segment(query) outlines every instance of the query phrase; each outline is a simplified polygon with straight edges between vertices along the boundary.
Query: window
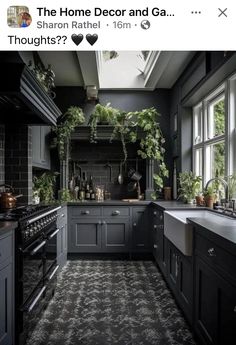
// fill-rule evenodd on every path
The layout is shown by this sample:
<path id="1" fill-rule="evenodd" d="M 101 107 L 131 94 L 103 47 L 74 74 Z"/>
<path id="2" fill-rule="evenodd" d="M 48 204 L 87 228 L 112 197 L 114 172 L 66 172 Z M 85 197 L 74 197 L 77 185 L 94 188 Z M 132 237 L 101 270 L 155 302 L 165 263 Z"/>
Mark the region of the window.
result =
<path id="1" fill-rule="evenodd" d="M 193 108 L 193 167 L 195 174 L 203 177 L 203 185 L 205 185 L 208 180 L 217 176 L 224 178 L 228 173 L 227 169 L 226 152 L 226 143 L 228 139 L 226 131 L 227 118 L 226 111 L 226 98 L 225 83 L 209 96 L 202 100 L 202 102 Z"/>

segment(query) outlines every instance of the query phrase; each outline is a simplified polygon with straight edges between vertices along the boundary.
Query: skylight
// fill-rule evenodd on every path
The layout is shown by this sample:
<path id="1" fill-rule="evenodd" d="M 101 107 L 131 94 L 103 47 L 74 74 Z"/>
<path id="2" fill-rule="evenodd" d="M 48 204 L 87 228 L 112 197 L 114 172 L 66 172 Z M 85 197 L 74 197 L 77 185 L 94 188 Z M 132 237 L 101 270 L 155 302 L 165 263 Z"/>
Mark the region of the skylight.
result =
<path id="1" fill-rule="evenodd" d="M 98 64 L 99 78 L 100 89 L 141 89 L 145 88 L 144 84 L 145 80 L 144 75 L 145 75 L 144 71 L 150 56 L 150 51 L 101 51 L 103 52 L 98 52 L 97 57 Z"/>

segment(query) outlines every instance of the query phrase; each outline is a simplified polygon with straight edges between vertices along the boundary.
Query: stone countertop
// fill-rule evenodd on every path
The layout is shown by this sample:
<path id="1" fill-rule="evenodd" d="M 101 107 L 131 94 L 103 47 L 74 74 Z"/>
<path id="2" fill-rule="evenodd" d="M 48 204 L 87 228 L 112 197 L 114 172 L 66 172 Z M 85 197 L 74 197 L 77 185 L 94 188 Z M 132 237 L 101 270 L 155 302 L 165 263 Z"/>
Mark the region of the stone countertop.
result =
<path id="1" fill-rule="evenodd" d="M 166 201 L 162 200 L 164 201 L 151 201 L 152 205 L 157 206 L 163 210 L 181 210 L 186 209 L 190 210 L 199 209 L 208 209 L 208 208 L 200 206 L 193 205 L 191 204 L 187 204 L 180 201 L 172 200 L 174 201 Z"/>
<path id="2" fill-rule="evenodd" d="M 0 221 L 0 236 L 3 235 L 4 235 L 8 232 L 15 229 L 17 226 L 17 222 L 13 221 Z"/>
<path id="3" fill-rule="evenodd" d="M 115 200 L 107 200 L 103 201 L 75 201 L 67 202 L 67 206 L 128 206 L 126 205 L 133 206 L 131 205 L 139 206 L 148 205 L 152 202 L 147 200 L 146 200 L 127 202 L 129 201 Z"/>
<path id="4" fill-rule="evenodd" d="M 233 221 L 235 225 L 229 226 L 222 226 L 222 224 L 219 224 L 206 218 L 195 217 L 193 218 L 188 218 L 188 221 L 194 225 L 201 227 L 203 231 L 207 230 L 214 234 L 215 235 L 219 236 L 224 239 L 228 241 L 229 241 L 235 245 L 236 244 L 236 219 L 232 219 L 232 223 Z"/>

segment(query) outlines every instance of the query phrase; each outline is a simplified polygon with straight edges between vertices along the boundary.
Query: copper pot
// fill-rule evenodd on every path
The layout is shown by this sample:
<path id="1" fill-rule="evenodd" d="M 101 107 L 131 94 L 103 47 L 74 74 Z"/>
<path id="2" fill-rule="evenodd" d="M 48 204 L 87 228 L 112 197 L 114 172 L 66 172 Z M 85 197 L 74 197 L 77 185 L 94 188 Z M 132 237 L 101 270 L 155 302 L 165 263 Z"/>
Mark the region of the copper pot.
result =
<path id="1" fill-rule="evenodd" d="M 13 188 L 9 185 L 1 185 L 0 187 L 2 187 L 4 186 L 7 191 L 7 189 L 11 191 L 8 191 L 2 192 L 0 196 L 0 208 L 3 209 L 11 209 L 15 207 L 16 205 L 17 198 L 18 198 L 24 195 L 23 194 L 15 195 L 13 195 Z"/>

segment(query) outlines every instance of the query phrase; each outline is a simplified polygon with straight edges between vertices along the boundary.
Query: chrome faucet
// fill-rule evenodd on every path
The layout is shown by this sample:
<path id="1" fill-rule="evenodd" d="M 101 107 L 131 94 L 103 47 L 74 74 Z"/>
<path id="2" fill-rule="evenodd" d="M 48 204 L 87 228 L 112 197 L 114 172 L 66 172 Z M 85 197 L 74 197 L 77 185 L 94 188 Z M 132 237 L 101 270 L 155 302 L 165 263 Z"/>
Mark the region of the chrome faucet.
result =
<path id="1" fill-rule="evenodd" d="M 228 184 L 223 178 L 219 177 L 213 177 L 215 178 L 211 178 L 206 184 L 205 189 L 207 189 L 210 183 L 214 181 L 217 181 L 221 182 L 224 187 L 225 193 L 225 202 L 228 202 Z"/>

